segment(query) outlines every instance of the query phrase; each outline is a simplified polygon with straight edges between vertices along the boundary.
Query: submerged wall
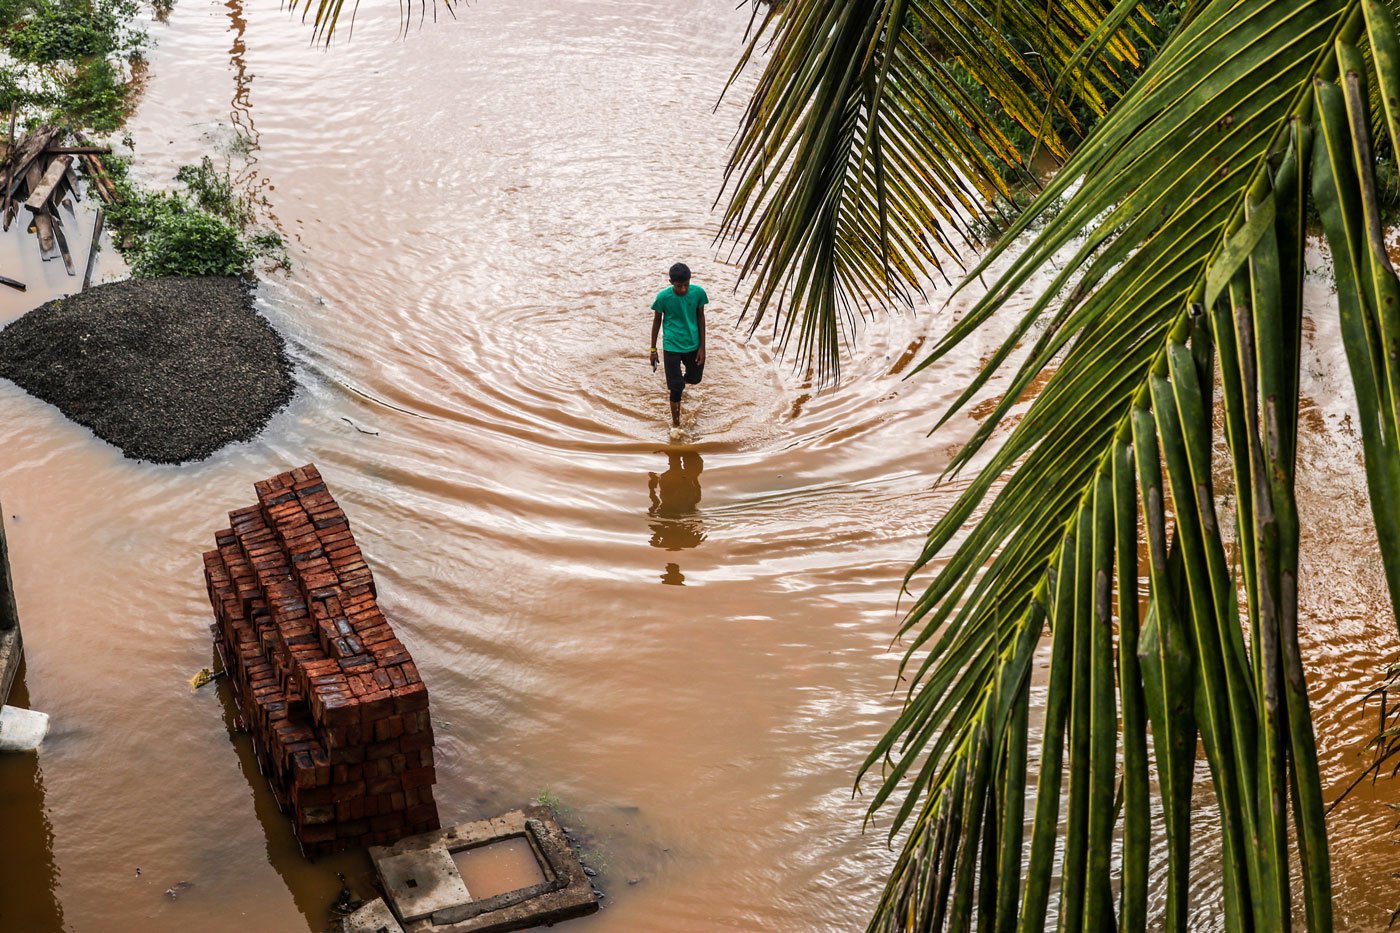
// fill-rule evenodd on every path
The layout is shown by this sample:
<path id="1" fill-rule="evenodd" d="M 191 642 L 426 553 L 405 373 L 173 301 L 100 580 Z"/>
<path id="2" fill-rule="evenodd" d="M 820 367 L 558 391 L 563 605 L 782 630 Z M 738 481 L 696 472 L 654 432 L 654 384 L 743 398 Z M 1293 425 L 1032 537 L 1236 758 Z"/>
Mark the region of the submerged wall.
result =
<path id="1" fill-rule="evenodd" d="M 23 658 L 22 640 L 11 572 L 8 557 L 8 546 L 4 528 L 3 509 L 0 507 L 0 706 L 6 703 L 14 681 Z"/>
<path id="2" fill-rule="evenodd" d="M 243 722 L 252 736 L 259 764 L 282 810 L 289 814 L 306 855 L 392 843 L 403 836 L 440 828 L 434 796 L 433 738 L 427 691 L 410 656 L 379 609 L 373 578 L 345 517 L 314 466 L 308 465 L 255 484 L 257 504 L 229 513 L 230 527 L 215 534 L 217 548 L 204 554 L 205 578 L 216 621 L 212 628 Z"/>

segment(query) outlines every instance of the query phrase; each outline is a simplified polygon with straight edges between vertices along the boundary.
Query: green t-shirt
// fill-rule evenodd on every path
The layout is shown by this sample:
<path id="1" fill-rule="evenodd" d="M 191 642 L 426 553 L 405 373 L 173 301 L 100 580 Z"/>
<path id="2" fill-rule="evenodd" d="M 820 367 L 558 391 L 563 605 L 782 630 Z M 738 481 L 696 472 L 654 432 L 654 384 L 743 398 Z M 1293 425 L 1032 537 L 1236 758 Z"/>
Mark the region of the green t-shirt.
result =
<path id="1" fill-rule="evenodd" d="M 652 310 L 663 314 L 663 349 L 669 352 L 689 352 L 699 349 L 699 336 L 696 313 L 707 305 L 708 299 L 704 289 L 692 283 L 684 295 L 677 295 L 672 287 L 667 287 L 658 294 L 652 305 Z"/>

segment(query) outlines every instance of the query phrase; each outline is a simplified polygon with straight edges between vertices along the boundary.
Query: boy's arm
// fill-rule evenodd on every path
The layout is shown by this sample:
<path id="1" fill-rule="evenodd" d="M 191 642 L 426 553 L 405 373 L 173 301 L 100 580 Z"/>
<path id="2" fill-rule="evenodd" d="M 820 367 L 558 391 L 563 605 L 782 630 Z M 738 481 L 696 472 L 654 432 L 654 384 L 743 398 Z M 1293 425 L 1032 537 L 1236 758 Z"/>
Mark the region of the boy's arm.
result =
<path id="1" fill-rule="evenodd" d="M 658 345 L 657 341 L 660 333 L 662 322 L 662 315 L 659 311 L 654 313 L 651 331 L 650 344 L 650 361 L 654 371 L 658 362 Z"/>
<path id="2" fill-rule="evenodd" d="M 699 346 L 696 360 L 697 364 L 703 366 L 706 358 L 706 333 L 705 306 L 701 305 L 697 310 L 696 314 L 699 342 Z"/>

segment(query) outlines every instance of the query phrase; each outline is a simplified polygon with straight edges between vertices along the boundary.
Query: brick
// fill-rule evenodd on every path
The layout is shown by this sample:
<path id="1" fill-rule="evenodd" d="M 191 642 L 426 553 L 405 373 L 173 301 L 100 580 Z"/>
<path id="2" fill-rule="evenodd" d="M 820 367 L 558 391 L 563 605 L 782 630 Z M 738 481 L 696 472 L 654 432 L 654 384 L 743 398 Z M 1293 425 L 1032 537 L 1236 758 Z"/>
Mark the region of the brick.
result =
<path id="1" fill-rule="evenodd" d="M 351 783 L 331 785 L 332 799 L 337 803 L 363 796 L 367 789 L 367 784 L 362 781 L 351 782 Z"/>
<path id="2" fill-rule="evenodd" d="M 215 548 L 201 553 L 202 574 L 215 622 L 210 628 L 227 669 L 239 719 L 252 736 L 255 756 L 280 809 L 290 814 L 304 852 L 310 855 L 396 841 L 406 831 L 439 826 L 431 789 L 435 775 L 427 692 L 409 654 L 378 607 L 373 575 L 348 520 L 313 465 L 305 465 L 254 484 L 258 503 L 229 512 L 229 527 L 214 533 Z"/>
<path id="3" fill-rule="evenodd" d="M 406 752 L 428 748 L 433 745 L 433 736 L 431 730 L 425 730 L 418 733 L 410 735 L 406 734 L 399 739 L 401 750 Z"/>
<path id="4" fill-rule="evenodd" d="M 389 758 L 402 751 L 401 740 L 384 742 L 376 742 L 365 747 L 365 760 L 370 762 Z"/>
<path id="5" fill-rule="evenodd" d="M 342 510 L 326 490 L 314 493 L 304 493 L 299 496 L 299 500 L 307 510 L 312 519 L 343 515 Z"/>
<path id="6" fill-rule="evenodd" d="M 365 695 L 361 700 L 362 721 L 372 722 L 395 715 L 394 710 L 394 696 L 388 691 L 377 690 Z"/>
<path id="7" fill-rule="evenodd" d="M 362 551 L 351 535 L 343 539 L 328 543 L 323 542 L 324 551 L 327 558 L 334 567 L 339 562 L 350 562 L 363 559 Z"/>
<path id="8" fill-rule="evenodd" d="M 367 669 L 372 669 L 377 666 L 374 657 L 368 654 L 359 654 L 354 656 L 342 659 L 339 662 L 342 670 L 349 673 Z"/>
<path id="9" fill-rule="evenodd" d="M 362 764 L 366 759 L 366 748 L 361 746 L 346 748 L 340 748 L 328 751 L 332 764 Z"/>
<path id="10" fill-rule="evenodd" d="M 404 788 L 417 787 L 434 784 L 436 780 L 435 769 L 431 767 L 422 767 L 406 771 L 398 777 L 402 780 Z"/>
<path id="11" fill-rule="evenodd" d="M 318 538 L 324 547 L 328 547 L 338 543 L 353 540 L 353 533 L 350 529 L 347 522 L 343 518 L 332 521 L 328 519 L 321 521 L 325 523 L 313 523 Z"/>
<path id="12" fill-rule="evenodd" d="M 363 654 L 363 647 L 358 640 L 352 636 L 340 636 L 333 640 L 334 655 L 339 658 L 344 659 L 354 658 Z"/>
<path id="13" fill-rule="evenodd" d="M 412 660 L 406 648 L 396 638 L 393 641 L 374 646 L 370 649 L 379 666 L 384 667 L 395 665 L 401 665 Z"/>
<path id="14" fill-rule="evenodd" d="M 374 778 L 367 780 L 364 786 L 367 793 L 371 795 L 390 794 L 402 791 L 404 786 L 401 782 L 403 776 L 397 775 L 389 775 Z"/>
<path id="15" fill-rule="evenodd" d="M 300 812 L 301 818 L 297 822 L 311 826 L 332 823 L 335 819 L 335 810 L 333 806 L 312 806 L 303 808 Z"/>
<path id="16" fill-rule="evenodd" d="M 420 683 L 395 688 L 392 692 L 396 712 L 402 713 L 424 711 L 428 709 L 428 697 L 426 689 Z M 401 671 L 402 666 L 398 666 Z"/>
<path id="17" fill-rule="evenodd" d="M 338 830 L 339 837 L 343 839 L 358 839 L 367 835 L 370 830 L 370 821 L 367 819 L 361 819 L 339 825 Z"/>
<path id="18" fill-rule="evenodd" d="M 306 788 L 294 788 L 293 797 L 294 802 L 300 807 L 315 806 L 329 806 L 334 803 L 329 786 Z"/>
<path id="19" fill-rule="evenodd" d="M 339 670 L 338 666 L 332 659 L 319 659 L 312 662 L 308 662 L 304 667 L 306 674 L 312 678 L 321 676 L 338 674 Z"/>
<path id="20" fill-rule="evenodd" d="M 415 832 L 433 831 L 439 828 L 439 819 L 435 804 L 429 803 L 410 808 L 405 814 Z"/>
<path id="21" fill-rule="evenodd" d="M 389 715 L 374 722 L 374 736 L 376 741 L 383 742 L 398 738 L 404 733 L 404 724 L 400 715 Z"/>

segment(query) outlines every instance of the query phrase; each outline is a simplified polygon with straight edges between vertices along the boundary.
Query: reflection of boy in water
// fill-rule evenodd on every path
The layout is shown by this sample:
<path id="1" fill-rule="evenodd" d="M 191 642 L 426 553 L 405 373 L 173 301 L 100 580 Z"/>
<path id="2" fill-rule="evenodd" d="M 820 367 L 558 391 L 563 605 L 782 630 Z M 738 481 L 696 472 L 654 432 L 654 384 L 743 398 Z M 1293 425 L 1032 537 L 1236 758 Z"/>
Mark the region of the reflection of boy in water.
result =
<path id="1" fill-rule="evenodd" d="M 647 514 L 661 520 L 651 523 L 651 545 L 669 550 L 679 550 L 698 546 L 704 539 L 703 527 L 696 515 L 701 497 L 700 474 L 704 468 L 700 454 L 693 452 L 668 452 L 668 469 L 662 474 L 649 473 L 648 489 L 651 504 Z"/>
<path id="2" fill-rule="evenodd" d="M 678 428 L 680 424 L 680 401 L 686 384 L 695 385 L 701 381 L 706 357 L 705 309 L 708 299 L 704 289 L 690 284 L 691 270 L 683 263 L 676 263 L 669 270 L 670 286 L 659 293 L 651 306 L 654 313 L 651 331 L 650 361 L 654 372 L 658 363 L 658 336 L 664 327 L 664 369 L 670 396 L 672 426 Z"/>

